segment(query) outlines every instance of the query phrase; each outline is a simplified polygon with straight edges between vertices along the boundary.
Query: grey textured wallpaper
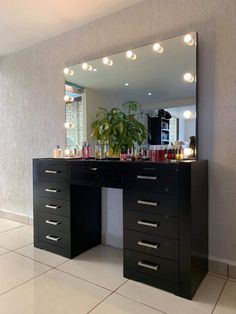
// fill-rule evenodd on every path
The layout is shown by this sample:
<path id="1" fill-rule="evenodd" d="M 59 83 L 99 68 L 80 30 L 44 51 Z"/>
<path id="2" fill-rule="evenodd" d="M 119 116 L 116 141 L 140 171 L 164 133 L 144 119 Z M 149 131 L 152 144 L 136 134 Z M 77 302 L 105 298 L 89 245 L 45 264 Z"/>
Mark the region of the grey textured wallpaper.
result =
<path id="1" fill-rule="evenodd" d="M 236 264 L 236 139 L 236 42 L 235 38 L 236 22 L 236 0 L 146 0 L 138 4 L 20 52 L 8 56 L 0 60 L 0 193 L 0 208 L 16 211 L 32 215 L 32 182 L 31 163 L 33 157 L 45 157 L 50 155 L 55 144 L 64 144 L 65 135 L 63 126 L 64 120 L 63 86 L 64 82 L 63 69 L 66 65 L 77 63 L 162 39 L 179 35 L 191 31 L 198 30 L 200 39 L 199 60 L 199 149 L 200 157 L 209 159 L 210 250 L 211 258 Z"/>

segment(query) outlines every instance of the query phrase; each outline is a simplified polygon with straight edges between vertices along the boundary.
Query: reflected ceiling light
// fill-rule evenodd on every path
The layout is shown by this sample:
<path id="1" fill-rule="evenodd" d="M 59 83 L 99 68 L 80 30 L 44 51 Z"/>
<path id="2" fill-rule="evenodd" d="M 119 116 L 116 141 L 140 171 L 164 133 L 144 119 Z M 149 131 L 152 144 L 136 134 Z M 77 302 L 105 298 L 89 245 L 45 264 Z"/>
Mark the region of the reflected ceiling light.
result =
<path id="1" fill-rule="evenodd" d="M 97 72 L 97 69 L 95 68 L 92 70 L 95 72 Z"/>
<path id="2" fill-rule="evenodd" d="M 192 46 L 194 43 L 194 39 L 193 39 L 191 34 L 186 34 L 184 37 L 184 42 L 190 46 Z"/>
<path id="3" fill-rule="evenodd" d="M 123 84 L 126 86 L 127 86 L 130 84 L 128 83 Z"/>
<path id="4" fill-rule="evenodd" d="M 73 70 L 66 67 L 66 69 L 65 67 L 63 71 L 65 75 L 69 75 L 73 76 L 74 75 L 74 71 Z"/>
<path id="5" fill-rule="evenodd" d="M 87 63 L 83 63 L 82 66 L 82 68 L 83 70 L 92 71 L 93 67 L 92 69 L 92 66 Z"/>
<path id="6" fill-rule="evenodd" d="M 192 116 L 192 112 L 188 110 L 184 111 L 183 115 L 185 119 L 190 119 Z"/>
<path id="7" fill-rule="evenodd" d="M 150 92 L 149 91 L 148 96 L 151 96 L 153 94 Z"/>
<path id="8" fill-rule="evenodd" d="M 74 123 L 70 122 L 66 122 L 65 121 L 64 126 L 66 129 L 74 128 L 75 127 Z"/>
<path id="9" fill-rule="evenodd" d="M 187 82 L 192 83 L 194 80 L 194 76 L 190 73 L 186 73 L 183 75 L 183 79 Z"/>
<path id="10" fill-rule="evenodd" d="M 135 60 L 137 57 L 135 53 L 134 53 L 130 50 L 129 49 L 126 53 L 126 57 L 131 60 Z"/>
<path id="11" fill-rule="evenodd" d="M 107 57 L 104 57 L 103 60 L 103 64 L 110 66 L 114 65 L 113 64 L 113 61 Z"/>
<path id="12" fill-rule="evenodd" d="M 162 54 L 164 50 L 162 46 L 158 43 L 154 43 L 153 46 L 153 50 L 161 54 L 161 52 Z"/>
<path id="13" fill-rule="evenodd" d="M 64 101 L 67 102 L 74 102 L 74 98 L 70 96 L 66 95 L 64 97 Z"/>

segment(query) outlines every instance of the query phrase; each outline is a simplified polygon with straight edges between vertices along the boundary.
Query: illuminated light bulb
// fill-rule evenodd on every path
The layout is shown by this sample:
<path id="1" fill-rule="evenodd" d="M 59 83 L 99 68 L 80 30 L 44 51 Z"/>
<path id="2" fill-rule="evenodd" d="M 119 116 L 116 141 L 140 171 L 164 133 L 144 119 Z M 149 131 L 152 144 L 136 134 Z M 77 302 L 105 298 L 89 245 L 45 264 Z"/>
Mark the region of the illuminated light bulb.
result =
<path id="1" fill-rule="evenodd" d="M 135 53 L 134 53 L 130 50 L 129 49 L 126 53 L 126 57 L 131 60 L 135 60 L 137 57 Z"/>
<path id="2" fill-rule="evenodd" d="M 92 70 L 95 72 L 97 72 L 97 69 L 95 68 Z"/>
<path id="3" fill-rule="evenodd" d="M 70 157 L 71 155 L 71 150 L 67 148 L 67 150 L 66 148 L 64 152 L 65 156 L 66 157 Z"/>
<path id="4" fill-rule="evenodd" d="M 188 147 L 189 148 L 185 148 L 184 151 L 184 158 L 188 158 L 192 157 L 194 153 L 193 149 Z"/>
<path id="5" fill-rule="evenodd" d="M 153 94 L 150 92 L 149 91 L 148 96 L 151 96 Z"/>
<path id="6" fill-rule="evenodd" d="M 82 69 L 85 70 L 89 69 L 88 68 L 88 64 L 87 63 L 83 63 L 82 65 Z"/>
<path id="7" fill-rule="evenodd" d="M 192 83 L 194 80 L 194 76 L 190 73 L 186 73 L 183 75 L 183 79 L 187 82 Z"/>
<path id="8" fill-rule="evenodd" d="M 70 96 L 66 95 L 64 97 L 64 101 L 67 102 L 74 102 L 74 98 Z"/>
<path id="9" fill-rule="evenodd" d="M 127 86 L 130 84 L 128 83 L 123 84 L 126 86 Z"/>
<path id="10" fill-rule="evenodd" d="M 194 40 L 191 35 L 192 34 L 186 34 L 184 37 L 184 42 L 190 46 L 192 46 L 194 44 Z"/>
<path id="11" fill-rule="evenodd" d="M 158 43 L 154 43 L 153 46 L 153 50 L 159 53 L 163 53 L 164 50 L 162 46 Z"/>
<path id="12" fill-rule="evenodd" d="M 192 115 L 192 112 L 188 110 L 184 111 L 183 115 L 185 119 L 190 119 Z"/>
<path id="13" fill-rule="evenodd" d="M 113 61 L 107 57 L 104 57 L 103 59 L 103 63 L 106 65 L 111 66 L 113 65 Z"/>
<path id="14" fill-rule="evenodd" d="M 75 127 L 73 123 L 71 122 L 66 122 L 65 121 L 64 126 L 66 129 L 74 128 Z"/>
<path id="15" fill-rule="evenodd" d="M 87 63 L 83 63 L 82 66 L 82 68 L 83 70 L 92 71 L 93 67 L 92 69 L 92 66 Z"/>
<path id="16" fill-rule="evenodd" d="M 64 71 L 63 71 L 65 75 L 72 75 L 70 76 L 74 75 L 74 71 L 73 70 L 68 68 L 64 68 Z"/>

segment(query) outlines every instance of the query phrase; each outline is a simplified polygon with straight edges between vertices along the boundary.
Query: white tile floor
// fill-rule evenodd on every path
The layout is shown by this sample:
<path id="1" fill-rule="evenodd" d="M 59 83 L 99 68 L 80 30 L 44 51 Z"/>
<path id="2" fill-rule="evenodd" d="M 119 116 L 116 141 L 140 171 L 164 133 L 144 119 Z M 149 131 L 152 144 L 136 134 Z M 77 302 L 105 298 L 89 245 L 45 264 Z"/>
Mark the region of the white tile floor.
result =
<path id="1" fill-rule="evenodd" d="M 99 314 L 156 314 L 160 313 L 175 314 L 236 314 L 236 282 L 210 275 L 206 277 L 192 301 L 186 300 L 161 290 L 123 278 L 122 273 L 122 251 L 101 245 L 87 252 L 72 260 L 41 250 L 32 247 L 32 227 L 28 225 L 23 225 L 7 219 L 0 218 L 0 314 L 82 314 L 86 313 Z"/>

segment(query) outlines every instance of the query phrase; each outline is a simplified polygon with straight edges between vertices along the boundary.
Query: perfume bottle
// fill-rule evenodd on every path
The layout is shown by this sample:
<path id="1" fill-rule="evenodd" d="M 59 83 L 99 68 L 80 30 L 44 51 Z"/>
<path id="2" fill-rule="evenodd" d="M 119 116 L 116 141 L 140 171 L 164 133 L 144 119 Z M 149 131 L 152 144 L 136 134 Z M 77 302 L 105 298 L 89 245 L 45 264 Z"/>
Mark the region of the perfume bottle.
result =
<path id="1" fill-rule="evenodd" d="M 95 145 L 95 159 L 99 159 L 98 160 L 102 159 L 102 148 L 101 141 L 98 140 Z"/>
<path id="2" fill-rule="evenodd" d="M 53 151 L 53 158 L 62 158 L 62 150 L 61 150 L 59 145 L 56 145 L 56 147 Z"/>
<path id="3" fill-rule="evenodd" d="M 88 142 L 86 141 L 83 142 L 82 151 L 82 155 L 84 159 L 86 159 L 90 158 L 90 146 Z"/>

